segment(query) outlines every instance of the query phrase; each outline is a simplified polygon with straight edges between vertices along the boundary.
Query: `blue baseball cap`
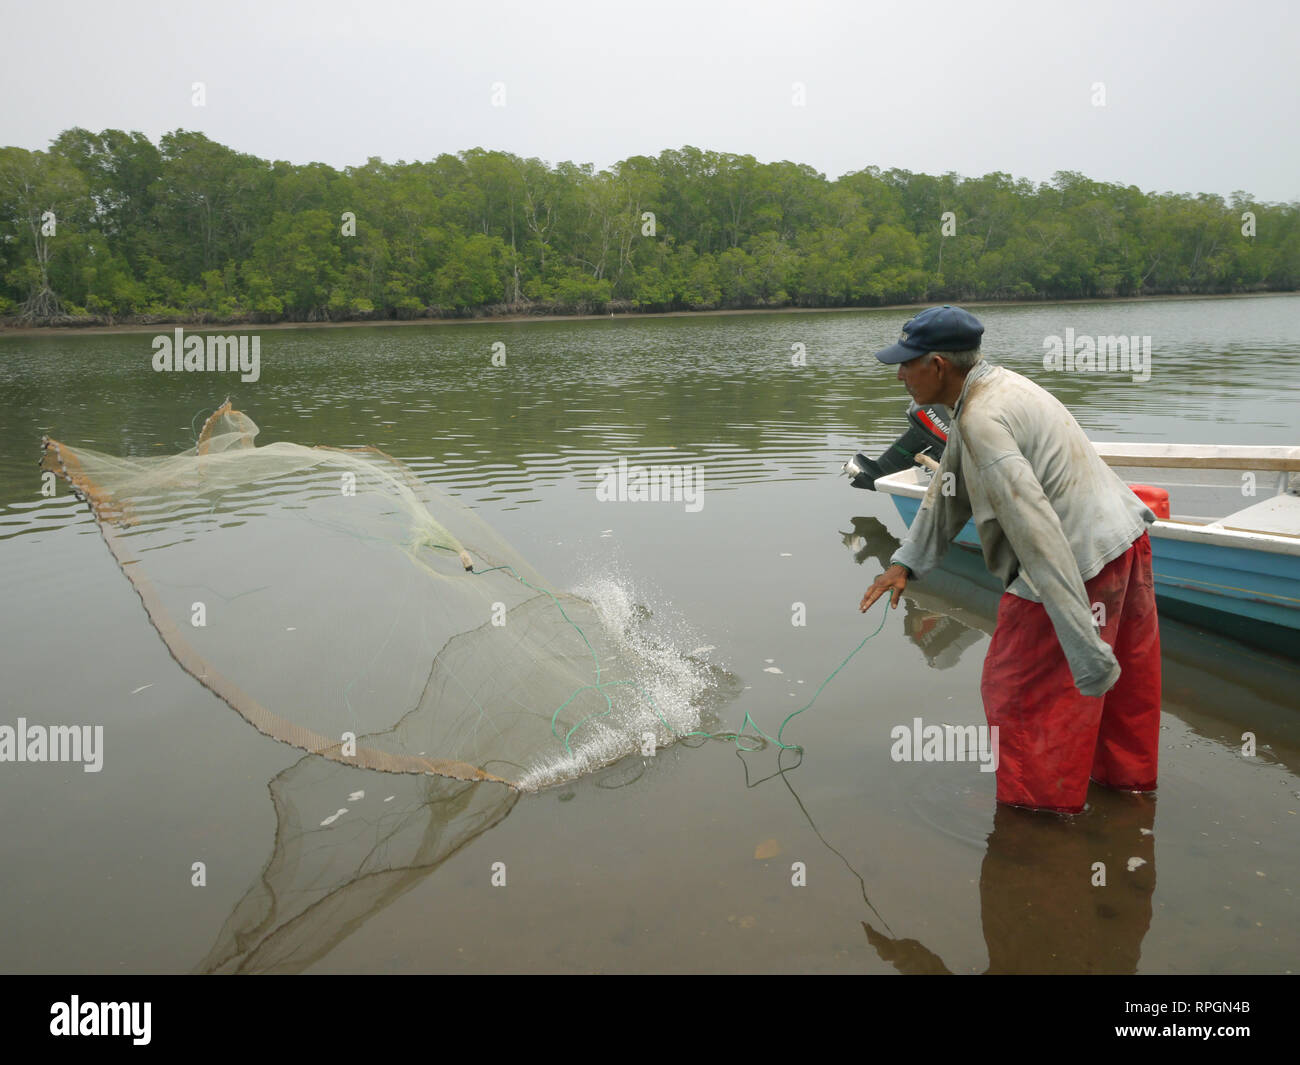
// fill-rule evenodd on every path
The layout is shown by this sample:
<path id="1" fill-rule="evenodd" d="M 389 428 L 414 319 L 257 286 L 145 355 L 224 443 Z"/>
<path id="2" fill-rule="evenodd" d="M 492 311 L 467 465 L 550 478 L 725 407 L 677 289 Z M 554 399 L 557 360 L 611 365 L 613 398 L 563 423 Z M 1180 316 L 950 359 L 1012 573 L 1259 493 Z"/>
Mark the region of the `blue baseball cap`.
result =
<path id="1" fill-rule="evenodd" d="M 980 346 L 984 326 L 974 315 L 958 307 L 946 305 L 925 309 L 905 324 L 899 341 L 876 354 L 876 359 L 885 364 L 896 364 L 909 361 L 931 352 L 945 352 L 971 350 Z"/>

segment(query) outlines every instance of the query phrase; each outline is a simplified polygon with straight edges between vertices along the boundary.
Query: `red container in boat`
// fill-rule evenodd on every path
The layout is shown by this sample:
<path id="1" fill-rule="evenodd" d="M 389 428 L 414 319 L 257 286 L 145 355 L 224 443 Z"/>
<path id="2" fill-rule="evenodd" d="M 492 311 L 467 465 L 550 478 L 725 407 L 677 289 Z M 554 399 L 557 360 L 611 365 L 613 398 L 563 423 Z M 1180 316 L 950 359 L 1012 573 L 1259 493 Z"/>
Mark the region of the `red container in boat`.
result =
<path id="1" fill-rule="evenodd" d="M 1170 497 L 1167 490 L 1154 486 L 1142 484 L 1128 484 L 1132 491 L 1148 506 L 1158 519 L 1170 519 L 1171 514 L 1169 501 Z"/>

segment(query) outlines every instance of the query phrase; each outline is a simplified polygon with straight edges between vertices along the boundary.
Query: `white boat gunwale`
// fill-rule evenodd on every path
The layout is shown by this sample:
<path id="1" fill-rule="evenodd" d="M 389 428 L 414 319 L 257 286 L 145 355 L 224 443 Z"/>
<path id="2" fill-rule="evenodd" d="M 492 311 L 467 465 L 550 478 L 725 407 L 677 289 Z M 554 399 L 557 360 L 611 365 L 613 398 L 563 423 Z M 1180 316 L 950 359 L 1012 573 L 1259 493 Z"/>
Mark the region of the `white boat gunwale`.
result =
<path id="1" fill-rule="evenodd" d="M 1191 468 L 1274 471 L 1285 473 L 1300 473 L 1300 447 L 1121 443 L 1092 441 L 1100 455 L 1109 465 L 1130 468 Z M 1261 531 L 1229 525 L 1235 515 L 1230 514 L 1221 519 L 1204 524 L 1173 519 L 1158 519 L 1150 528 L 1151 535 L 1160 538 L 1270 553 L 1300 556 L 1300 529 L 1294 534 Z M 876 488 L 890 494 L 920 500 L 925 494 L 930 481 L 918 465 L 875 480 Z"/>

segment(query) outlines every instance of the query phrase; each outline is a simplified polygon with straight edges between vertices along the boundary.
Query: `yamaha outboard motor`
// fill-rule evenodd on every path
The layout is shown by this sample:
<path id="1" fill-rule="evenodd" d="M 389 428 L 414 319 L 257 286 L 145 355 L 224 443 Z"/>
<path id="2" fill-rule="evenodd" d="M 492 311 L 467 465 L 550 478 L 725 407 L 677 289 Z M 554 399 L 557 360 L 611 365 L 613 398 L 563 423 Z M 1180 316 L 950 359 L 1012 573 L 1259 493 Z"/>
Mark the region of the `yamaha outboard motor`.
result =
<path id="1" fill-rule="evenodd" d="M 913 401 L 907 411 L 908 429 L 875 461 L 860 452 L 843 465 L 843 472 L 850 477 L 850 484 L 854 487 L 874 490 L 875 479 L 910 467 L 918 454 L 927 453 L 936 461 L 941 458 L 947 439 L 950 423 L 950 414 L 945 406 L 933 404 L 922 407 Z"/>

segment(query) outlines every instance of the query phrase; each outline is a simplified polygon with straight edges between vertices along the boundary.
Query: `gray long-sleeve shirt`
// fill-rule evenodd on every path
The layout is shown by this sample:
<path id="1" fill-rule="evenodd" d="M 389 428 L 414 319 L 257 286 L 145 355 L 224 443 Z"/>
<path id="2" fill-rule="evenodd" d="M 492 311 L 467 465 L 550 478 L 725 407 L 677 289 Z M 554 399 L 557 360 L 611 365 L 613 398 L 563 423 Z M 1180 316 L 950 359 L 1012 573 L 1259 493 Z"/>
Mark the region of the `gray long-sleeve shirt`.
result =
<path id="1" fill-rule="evenodd" d="M 954 411 L 949 439 L 939 468 L 907 536 L 890 561 L 907 566 L 918 580 L 941 562 L 951 542 L 968 519 L 973 518 L 987 567 L 1010 593 L 1045 606 L 1081 695 L 1096 696 L 1110 689 L 1120 675 L 1120 666 L 1096 627 L 1084 583 L 1121 554 L 1156 520 L 1154 514 L 1106 465 L 1065 406 L 1034 382 L 1005 368 L 980 362 L 969 372 Z"/>

